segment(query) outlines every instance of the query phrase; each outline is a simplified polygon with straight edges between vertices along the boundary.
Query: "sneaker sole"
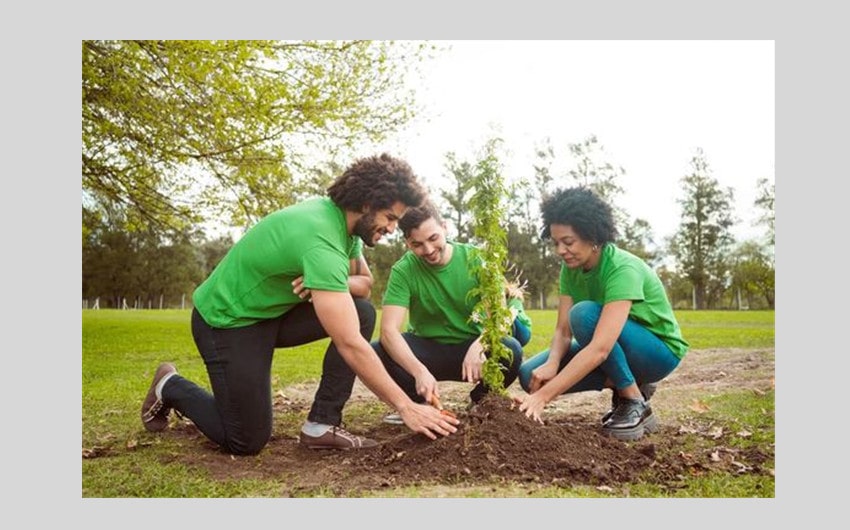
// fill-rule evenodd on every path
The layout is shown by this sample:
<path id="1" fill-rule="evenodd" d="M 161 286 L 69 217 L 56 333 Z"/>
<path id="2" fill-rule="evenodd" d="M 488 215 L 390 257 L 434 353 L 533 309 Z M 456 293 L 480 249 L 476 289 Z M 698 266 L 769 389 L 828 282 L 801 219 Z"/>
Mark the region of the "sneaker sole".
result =
<path id="1" fill-rule="evenodd" d="M 603 427 L 603 433 L 606 435 L 622 441 L 633 441 L 638 440 L 646 434 L 658 431 L 657 419 L 653 413 L 641 423 L 629 429 L 611 429 Z"/>

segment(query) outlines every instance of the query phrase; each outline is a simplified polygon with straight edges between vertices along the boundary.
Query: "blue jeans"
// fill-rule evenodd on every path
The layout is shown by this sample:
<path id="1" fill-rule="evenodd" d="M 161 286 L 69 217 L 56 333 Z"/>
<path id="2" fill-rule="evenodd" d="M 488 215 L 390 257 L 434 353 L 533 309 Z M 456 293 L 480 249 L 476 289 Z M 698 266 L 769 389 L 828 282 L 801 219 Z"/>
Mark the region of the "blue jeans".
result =
<path id="1" fill-rule="evenodd" d="M 567 389 L 564 393 L 571 393 L 592 390 L 603 390 L 607 379 L 613 382 L 615 388 L 622 389 L 634 383 L 641 384 L 659 381 L 671 373 L 679 365 L 679 360 L 662 340 L 637 322 L 628 318 L 618 339 L 606 360 L 571 388 Z M 569 350 L 560 361 L 559 371 L 563 369 L 583 347 L 589 344 L 601 316 L 602 306 L 596 302 L 582 301 L 573 306 L 569 314 L 570 324 L 573 336 Z M 545 350 L 524 362 L 520 368 L 519 379 L 523 390 L 529 391 L 532 371 L 546 362 L 550 350 Z"/>
<path id="2" fill-rule="evenodd" d="M 256 454 L 267 444 L 272 432 L 271 364 L 275 348 L 290 347 L 310 343 L 328 336 L 310 303 L 300 303 L 280 317 L 239 328 L 225 329 L 210 327 L 195 309 L 192 313 L 192 331 L 195 343 L 205 363 L 212 389 L 212 393 L 180 375 L 172 376 L 162 389 L 163 402 L 191 420 L 203 434 L 230 453 L 239 455 Z M 307 420 L 332 425 L 341 425 L 343 408 L 351 394 L 356 376 L 331 341 L 324 355 L 321 379 Z M 368 300 L 355 298 L 354 302 L 360 322 L 360 334 L 370 341 L 376 322 L 376 311 Z"/>
<path id="3" fill-rule="evenodd" d="M 462 364 L 468 349 L 475 339 L 471 339 L 458 344 L 443 344 L 431 339 L 419 337 L 411 333 L 403 333 L 402 336 L 409 346 L 417 359 L 424 365 L 438 381 L 462 381 Z M 425 399 L 416 392 L 415 378 L 391 358 L 379 341 L 374 341 L 372 345 L 392 378 L 414 402 L 423 403 Z M 504 337 L 501 342 L 511 350 L 513 356 L 511 361 L 501 361 L 504 372 L 504 387 L 506 388 L 516 380 L 518 372 L 523 356 L 523 349 L 514 337 Z M 489 390 L 482 380 L 470 391 L 470 398 L 473 403 L 480 401 Z"/>
<path id="4" fill-rule="evenodd" d="M 521 346 L 525 346 L 530 340 L 531 336 L 531 331 L 529 327 L 525 325 L 517 319 L 514 319 L 512 326 L 512 336 L 519 342 Z"/>

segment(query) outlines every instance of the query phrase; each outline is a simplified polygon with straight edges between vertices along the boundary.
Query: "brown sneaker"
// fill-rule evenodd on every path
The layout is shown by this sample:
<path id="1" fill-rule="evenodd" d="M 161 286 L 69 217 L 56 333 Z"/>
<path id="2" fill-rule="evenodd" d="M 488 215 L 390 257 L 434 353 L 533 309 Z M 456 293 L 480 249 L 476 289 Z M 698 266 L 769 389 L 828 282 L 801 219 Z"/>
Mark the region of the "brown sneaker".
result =
<path id="1" fill-rule="evenodd" d="M 142 406 L 141 413 L 141 417 L 143 425 L 148 431 L 157 432 L 164 430 L 168 424 L 168 418 L 171 408 L 166 406 L 156 395 L 155 389 L 158 383 L 167 375 L 172 373 L 176 373 L 176 367 L 170 363 L 161 363 L 157 368 L 151 385 Z"/>
<path id="2" fill-rule="evenodd" d="M 300 443 L 310 449 L 339 449 L 343 450 L 354 449 L 364 449 L 374 447 L 378 445 L 376 441 L 367 438 L 354 435 L 339 427 L 334 426 L 322 435 L 317 437 L 310 436 L 302 431 L 299 438 Z"/>

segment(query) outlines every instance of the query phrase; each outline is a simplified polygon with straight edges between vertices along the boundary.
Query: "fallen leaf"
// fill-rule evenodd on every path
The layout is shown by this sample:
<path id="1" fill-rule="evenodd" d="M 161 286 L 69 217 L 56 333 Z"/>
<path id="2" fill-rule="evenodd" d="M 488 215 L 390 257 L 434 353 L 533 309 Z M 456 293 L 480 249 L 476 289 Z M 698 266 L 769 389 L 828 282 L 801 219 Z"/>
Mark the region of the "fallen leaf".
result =
<path id="1" fill-rule="evenodd" d="M 717 426 L 713 428 L 706 434 L 710 437 L 714 439 L 717 439 L 723 436 L 723 429 L 721 426 Z"/>
<path id="2" fill-rule="evenodd" d="M 708 404 L 702 401 L 695 399 L 689 407 L 693 411 L 701 413 L 706 412 L 710 410 Z"/>

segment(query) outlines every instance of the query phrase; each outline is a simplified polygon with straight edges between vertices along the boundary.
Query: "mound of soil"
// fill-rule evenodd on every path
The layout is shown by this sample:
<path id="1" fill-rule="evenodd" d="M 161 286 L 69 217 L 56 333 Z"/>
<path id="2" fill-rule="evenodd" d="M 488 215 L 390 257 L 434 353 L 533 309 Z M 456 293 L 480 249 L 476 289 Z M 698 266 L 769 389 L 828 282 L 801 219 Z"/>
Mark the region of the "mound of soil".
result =
<path id="1" fill-rule="evenodd" d="M 600 418 L 610 403 L 610 392 L 594 392 L 563 396 L 546 408 L 544 426 L 532 421 L 517 409 L 510 396 L 488 396 L 472 410 L 465 411 L 467 385 L 440 383 L 445 405 L 455 411 L 462 422 L 457 433 L 433 441 L 402 426 L 383 424 L 379 419 L 347 428 L 381 442 L 377 448 L 357 451 L 318 451 L 305 449 L 297 442 L 297 427 L 275 435 L 259 456 L 235 457 L 224 453 L 207 440 L 189 421 L 180 422 L 165 435 L 185 437 L 187 450 L 172 459 L 197 467 L 222 480 L 253 478 L 278 478 L 284 484 L 281 496 L 315 495 L 361 496 L 364 491 L 379 495 L 381 489 L 409 486 L 432 487 L 482 486 L 509 483 L 530 487 L 587 485 L 614 492 L 623 484 L 645 481 L 675 490 L 683 478 L 716 469 L 731 473 L 772 474 L 773 445 L 742 451 L 728 443 L 733 436 L 747 436 L 699 417 L 705 406 L 691 397 L 697 389 L 703 392 L 733 387 L 765 392 L 773 388 L 773 351 L 707 350 L 690 353 L 678 370 L 661 384 L 652 403 L 660 422 L 659 430 L 635 442 L 624 442 L 604 436 L 600 427 Z M 305 418 L 314 387 L 284 389 L 275 399 L 275 416 L 291 412 Z M 374 403 L 375 397 L 359 387 L 348 405 Z M 684 412 L 687 419 L 678 421 L 673 411 Z"/>

